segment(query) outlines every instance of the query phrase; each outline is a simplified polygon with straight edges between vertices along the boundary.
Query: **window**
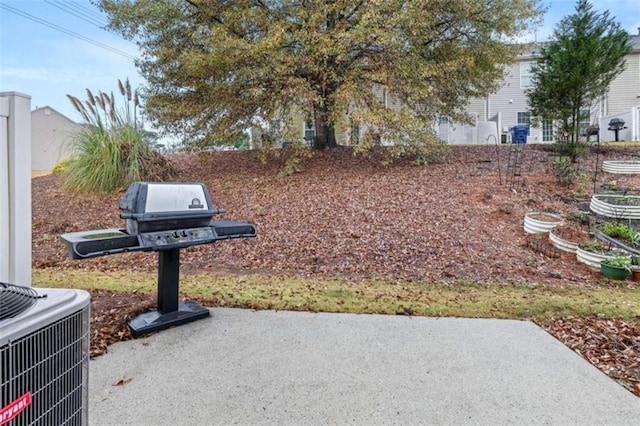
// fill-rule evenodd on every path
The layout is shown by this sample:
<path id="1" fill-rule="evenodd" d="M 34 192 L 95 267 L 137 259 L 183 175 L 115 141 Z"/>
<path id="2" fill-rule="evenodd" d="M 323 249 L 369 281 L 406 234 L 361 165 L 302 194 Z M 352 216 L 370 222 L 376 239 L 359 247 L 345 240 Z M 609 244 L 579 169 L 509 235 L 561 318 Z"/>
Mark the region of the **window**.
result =
<path id="1" fill-rule="evenodd" d="M 352 122 L 350 128 L 351 133 L 350 134 L 350 142 L 352 145 L 356 145 L 360 143 L 360 127 L 358 123 L 354 122 Z"/>
<path id="2" fill-rule="evenodd" d="M 542 120 L 542 141 L 545 142 L 549 142 L 553 141 L 553 124 L 552 120 L 550 120 L 544 119 L 546 120 Z"/>
<path id="3" fill-rule="evenodd" d="M 531 113 L 527 111 L 528 112 L 517 112 L 517 124 L 520 125 L 530 125 L 531 123 Z"/>
<path id="4" fill-rule="evenodd" d="M 531 113 L 527 111 L 528 112 L 517 112 L 517 125 L 527 125 L 529 126 L 527 134 L 529 137 L 530 133 L 531 117 Z"/>
<path id="5" fill-rule="evenodd" d="M 532 71 L 534 66 L 534 62 L 520 62 L 520 85 L 521 89 L 524 89 L 533 87 L 533 76 Z"/>
<path id="6" fill-rule="evenodd" d="M 578 122 L 579 127 L 579 131 L 581 135 L 587 135 L 588 131 L 588 127 L 590 126 L 590 110 L 588 109 L 582 109 L 581 111 L 580 109 L 579 124 Z"/>
<path id="7" fill-rule="evenodd" d="M 304 127 L 304 139 L 309 142 L 313 142 L 315 140 L 316 134 L 315 123 L 310 120 L 305 122 Z"/>
<path id="8" fill-rule="evenodd" d="M 445 116 L 440 116 L 439 119 L 439 125 L 448 125 L 449 123 L 449 117 Z"/>

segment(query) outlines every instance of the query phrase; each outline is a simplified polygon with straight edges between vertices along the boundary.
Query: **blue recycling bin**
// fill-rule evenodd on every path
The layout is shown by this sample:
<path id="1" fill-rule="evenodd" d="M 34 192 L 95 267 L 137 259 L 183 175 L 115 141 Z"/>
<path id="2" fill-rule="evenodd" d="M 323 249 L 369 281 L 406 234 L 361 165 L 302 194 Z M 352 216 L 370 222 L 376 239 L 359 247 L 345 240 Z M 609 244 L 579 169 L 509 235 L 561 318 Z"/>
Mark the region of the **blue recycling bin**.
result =
<path id="1" fill-rule="evenodd" d="M 516 125 L 511 128 L 512 138 L 512 143 L 527 143 L 527 138 L 529 131 L 529 125 Z"/>

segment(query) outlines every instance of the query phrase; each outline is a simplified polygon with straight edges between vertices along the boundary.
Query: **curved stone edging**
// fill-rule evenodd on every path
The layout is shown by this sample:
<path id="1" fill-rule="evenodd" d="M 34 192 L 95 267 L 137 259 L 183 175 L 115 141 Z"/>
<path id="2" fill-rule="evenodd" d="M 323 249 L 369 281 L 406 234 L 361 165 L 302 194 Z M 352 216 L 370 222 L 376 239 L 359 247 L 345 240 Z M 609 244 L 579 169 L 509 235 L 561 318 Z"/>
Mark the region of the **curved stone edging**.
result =
<path id="1" fill-rule="evenodd" d="M 640 196 L 634 195 L 601 194 L 600 194 L 593 194 L 590 204 L 590 209 L 595 213 L 607 217 L 621 219 L 640 219 Z M 607 202 L 608 199 L 632 199 L 638 201 L 638 205 L 620 205 Z"/>
<path id="2" fill-rule="evenodd" d="M 542 233 L 548 232 L 552 229 L 560 224 L 563 220 L 561 216 L 556 214 L 543 212 L 530 212 L 525 214 L 524 221 L 524 231 L 529 234 Z M 551 220 L 544 221 L 532 218 L 533 215 L 542 215 L 546 216 Z"/>
<path id="3" fill-rule="evenodd" d="M 611 160 L 603 161 L 602 168 L 604 172 L 616 174 L 640 174 L 640 161 L 633 161 Z"/>

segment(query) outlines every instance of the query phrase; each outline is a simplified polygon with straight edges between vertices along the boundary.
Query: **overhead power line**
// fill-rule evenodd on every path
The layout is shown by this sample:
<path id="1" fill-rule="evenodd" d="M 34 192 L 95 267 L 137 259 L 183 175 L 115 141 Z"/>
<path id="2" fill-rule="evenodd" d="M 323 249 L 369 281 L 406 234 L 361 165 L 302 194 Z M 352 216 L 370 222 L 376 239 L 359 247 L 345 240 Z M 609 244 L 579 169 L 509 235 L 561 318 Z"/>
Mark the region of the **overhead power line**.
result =
<path id="1" fill-rule="evenodd" d="M 88 16 L 93 16 L 94 19 L 104 22 L 105 25 L 108 24 L 107 20 L 99 12 L 73 0 L 64 0 L 64 2 L 70 6 L 75 7 L 79 11 L 84 14 Z M 60 4 L 60 0 L 56 0 L 59 2 Z"/>
<path id="2" fill-rule="evenodd" d="M 132 60 L 138 59 L 136 57 L 128 53 L 103 43 L 82 35 L 50 22 L 13 7 L 0 3 L 0 8 L 4 9 L 8 11 L 38 23 L 84 41 Z"/>
<path id="3" fill-rule="evenodd" d="M 44 0 L 49 4 L 67 13 L 77 17 L 87 22 L 100 28 L 104 27 L 106 24 L 103 20 L 99 20 L 94 17 L 83 12 L 78 9 L 74 9 L 71 7 L 58 1 Z"/>

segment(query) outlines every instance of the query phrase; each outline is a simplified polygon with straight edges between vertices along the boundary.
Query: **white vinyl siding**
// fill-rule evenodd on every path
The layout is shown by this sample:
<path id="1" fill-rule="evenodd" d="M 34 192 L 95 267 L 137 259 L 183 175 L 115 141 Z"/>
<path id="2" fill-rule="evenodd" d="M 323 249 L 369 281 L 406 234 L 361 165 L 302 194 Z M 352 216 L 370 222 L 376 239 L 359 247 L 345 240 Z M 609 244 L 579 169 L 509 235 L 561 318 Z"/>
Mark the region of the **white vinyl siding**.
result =
<path id="1" fill-rule="evenodd" d="M 476 115 L 477 119 L 481 121 L 488 119 L 487 114 L 486 108 L 487 104 L 487 98 L 476 98 L 470 100 L 466 108 L 466 112 L 472 115 Z"/>
<path id="2" fill-rule="evenodd" d="M 608 94 L 606 95 L 607 101 L 607 110 L 603 112 L 603 116 L 627 112 L 630 108 L 640 104 L 640 51 L 635 51 L 626 57 L 626 68 L 610 85 Z"/>
<path id="3" fill-rule="evenodd" d="M 500 131 L 505 128 L 510 128 L 517 123 L 517 111 L 526 111 L 528 107 L 526 94 L 520 87 L 520 63 L 516 63 L 509 67 L 506 78 L 498 91 L 494 94 L 490 95 L 486 103 L 487 107 L 487 117 L 490 119 L 497 119 L 496 115 L 500 112 Z"/>

